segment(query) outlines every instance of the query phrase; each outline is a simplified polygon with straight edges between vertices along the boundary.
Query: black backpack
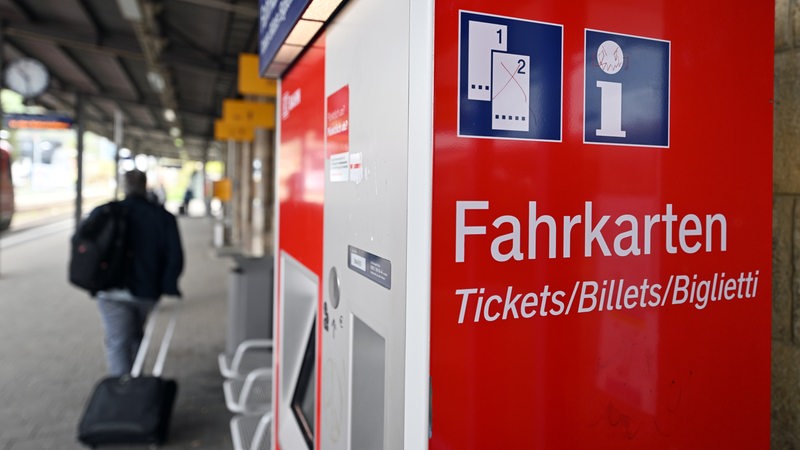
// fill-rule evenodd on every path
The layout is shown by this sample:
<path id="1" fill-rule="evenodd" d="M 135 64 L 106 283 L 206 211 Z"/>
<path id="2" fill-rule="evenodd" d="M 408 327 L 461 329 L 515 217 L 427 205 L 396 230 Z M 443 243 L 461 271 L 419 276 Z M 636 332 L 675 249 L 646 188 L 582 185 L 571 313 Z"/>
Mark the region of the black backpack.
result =
<path id="1" fill-rule="evenodd" d="M 84 289 L 95 295 L 98 291 L 124 287 L 128 254 L 127 235 L 128 230 L 127 217 L 127 212 L 119 202 L 113 201 L 99 207 L 95 213 L 81 223 L 71 240 L 71 253 L 69 265 L 69 281 L 76 286 Z"/>

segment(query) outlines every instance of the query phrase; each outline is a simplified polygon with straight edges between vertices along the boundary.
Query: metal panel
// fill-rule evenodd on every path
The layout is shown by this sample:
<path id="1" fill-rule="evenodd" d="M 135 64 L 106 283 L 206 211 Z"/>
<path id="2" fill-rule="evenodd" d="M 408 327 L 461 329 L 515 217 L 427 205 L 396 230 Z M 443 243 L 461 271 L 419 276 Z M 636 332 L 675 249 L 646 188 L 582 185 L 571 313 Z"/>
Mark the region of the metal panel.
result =
<path id="1" fill-rule="evenodd" d="M 323 321 L 322 405 L 331 405 L 321 411 L 321 446 L 327 449 L 345 449 L 352 437 L 344 434 L 352 432 L 349 399 L 358 394 L 341 390 L 358 377 L 349 370 L 353 356 L 346 337 L 352 332 L 348 317 L 355 316 L 385 341 L 383 449 L 404 449 L 404 414 L 407 245 L 405 241 L 407 218 L 409 86 L 409 3 L 361 0 L 347 3 L 327 31 L 325 80 L 327 102 L 328 159 L 326 163 L 324 262 L 324 274 L 335 268 L 339 281 L 340 301 L 337 308 L 331 297 L 331 277 L 324 278 L 325 307 L 331 319 L 327 325 Z M 337 130 L 348 129 L 346 140 Z M 370 430 L 358 430 L 357 438 Z M 361 389 L 357 383 L 351 389 Z"/>

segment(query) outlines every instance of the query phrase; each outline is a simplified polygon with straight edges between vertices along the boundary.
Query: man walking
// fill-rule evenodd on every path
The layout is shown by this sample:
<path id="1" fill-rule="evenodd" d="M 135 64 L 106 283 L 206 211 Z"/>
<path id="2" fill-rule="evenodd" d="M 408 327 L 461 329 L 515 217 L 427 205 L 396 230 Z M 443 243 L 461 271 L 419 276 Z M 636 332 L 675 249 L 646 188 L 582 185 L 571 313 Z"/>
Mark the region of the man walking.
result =
<path id="1" fill-rule="evenodd" d="M 126 250 L 127 258 L 123 287 L 97 292 L 97 300 L 105 335 L 104 343 L 108 368 L 110 376 L 118 376 L 130 373 L 138 347 L 143 337 L 143 330 L 147 317 L 162 295 L 181 296 L 177 281 L 183 270 L 183 252 L 180 235 L 175 217 L 160 205 L 149 200 L 147 196 L 147 182 L 146 173 L 134 169 L 124 174 L 125 199 L 119 203 L 127 217 Z"/>

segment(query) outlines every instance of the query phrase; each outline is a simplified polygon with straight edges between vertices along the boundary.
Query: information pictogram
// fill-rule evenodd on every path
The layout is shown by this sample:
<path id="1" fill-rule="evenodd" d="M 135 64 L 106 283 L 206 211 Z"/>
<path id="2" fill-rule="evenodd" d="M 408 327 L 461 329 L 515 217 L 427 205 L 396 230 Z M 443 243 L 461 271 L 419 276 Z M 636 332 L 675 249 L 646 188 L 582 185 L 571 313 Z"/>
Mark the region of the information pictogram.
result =
<path id="1" fill-rule="evenodd" d="M 670 48 L 670 42 L 649 38 L 586 29 L 585 34 L 585 71 L 584 142 L 591 143 L 659 147 L 669 147 Z"/>

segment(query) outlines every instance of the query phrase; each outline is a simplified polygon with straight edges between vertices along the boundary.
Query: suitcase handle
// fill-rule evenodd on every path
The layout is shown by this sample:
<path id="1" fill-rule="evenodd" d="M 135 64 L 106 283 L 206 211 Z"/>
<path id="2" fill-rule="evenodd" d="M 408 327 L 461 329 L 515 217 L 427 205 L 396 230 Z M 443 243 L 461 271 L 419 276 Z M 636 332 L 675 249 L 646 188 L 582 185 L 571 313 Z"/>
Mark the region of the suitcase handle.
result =
<path id="1" fill-rule="evenodd" d="M 157 320 L 157 316 L 161 314 L 162 306 L 161 301 L 156 304 L 147 321 L 143 338 L 138 349 L 131 373 L 131 377 L 137 377 L 141 375 L 149 345 L 152 338 Z M 178 305 L 182 301 L 178 300 L 173 303 L 176 305 L 172 308 L 171 315 L 162 339 L 153 369 L 152 375 L 157 377 L 161 375 L 165 362 L 167 353 L 174 331 L 176 321 Z"/>

